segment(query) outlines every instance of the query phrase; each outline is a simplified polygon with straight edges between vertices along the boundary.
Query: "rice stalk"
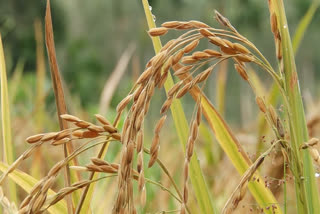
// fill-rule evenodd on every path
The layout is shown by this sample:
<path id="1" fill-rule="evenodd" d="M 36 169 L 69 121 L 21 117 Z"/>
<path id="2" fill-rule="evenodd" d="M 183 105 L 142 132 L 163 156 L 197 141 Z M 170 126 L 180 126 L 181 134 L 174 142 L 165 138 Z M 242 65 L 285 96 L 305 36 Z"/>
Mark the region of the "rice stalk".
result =
<path id="1" fill-rule="evenodd" d="M 108 112 L 108 108 L 115 91 L 116 87 L 117 87 L 121 80 L 121 78 L 125 72 L 131 58 L 132 57 L 135 50 L 135 46 L 132 42 L 125 51 L 124 51 L 119 60 L 111 75 L 105 84 L 100 98 L 99 109 L 99 113 L 103 115 L 104 115 Z"/>
<path id="2" fill-rule="evenodd" d="M 304 111 L 298 80 L 298 75 L 296 69 L 293 49 L 289 33 L 283 1 L 277 1 L 271 0 L 269 3 L 270 15 L 276 17 L 273 25 L 277 25 L 274 32 L 276 44 L 280 44 L 277 48 L 279 62 L 283 70 L 280 71 L 284 73 L 284 82 L 285 94 L 288 100 L 287 108 L 288 112 L 291 142 L 292 148 L 292 154 L 290 154 L 291 168 L 295 177 L 295 183 L 297 203 L 298 213 L 313 213 L 317 210 L 320 210 L 319 195 L 316 181 L 315 180 L 315 174 L 310 154 L 306 151 L 299 151 L 299 146 L 304 142 L 308 141 L 308 133 L 306 124 Z"/>

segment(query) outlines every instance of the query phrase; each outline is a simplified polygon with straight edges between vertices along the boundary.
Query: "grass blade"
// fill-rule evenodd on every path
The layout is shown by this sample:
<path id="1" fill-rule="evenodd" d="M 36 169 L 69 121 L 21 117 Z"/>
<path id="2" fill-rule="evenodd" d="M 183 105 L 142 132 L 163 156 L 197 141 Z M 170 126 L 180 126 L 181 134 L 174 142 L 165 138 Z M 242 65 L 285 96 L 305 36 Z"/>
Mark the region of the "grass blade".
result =
<path id="1" fill-rule="evenodd" d="M 15 156 L 14 147 L 12 139 L 11 126 L 10 111 L 10 107 L 7 82 L 6 68 L 3 47 L 2 40 L 0 34 L 0 61 L 1 95 L 1 119 L 3 142 L 3 151 L 4 159 L 5 163 L 10 164 L 14 162 Z M 10 196 L 11 201 L 16 202 L 17 202 L 16 188 L 14 183 L 10 182 L 9 184 Z"/>
<path id="2" fill-rule="evenodd" d="M 36 44 L 36 84 L 37 88 L 35 101 L 36 105 L 36 121 L 39 125 L 43 124 L 44 119 L 45 115 L 45 108 L 44 110 L 45 104 L 45 71 L 46 73 L 45 63 L 43 39 L 43 33 L 41 20 L 37 19 L 36 19 L 34 23 L 34 27 Z"/>
<path id="3" fill-rule="evenodd" d="M 315 13 L 320 5 L 320 1 L 318 0 L 314 0 L 306 13 L 300 21 L 294 35 L 292 42 L 293 49 L 294 53 L 296 53 L 300 45 L 304 35 L 313 18 Z"/>
<path id="4" fill-rule="evenodd" d="M 10 81 L 9 89 L 10 93 L 10 103 L 13 104 L 17 95 L 19 86 L 20 86 L 23 75 L 24 65 L 25 63 L 23 59 L 19 59 L 16 65 L 11 78 Z"/>
<path id="5" fill-rule="evenodd" d="M 36 46 L 36 94 L 34 104 L 35 102 L 35 110 L 34 114 L 35 124 L 37 132 L 43 132 L 43 127 L 45 115 L 45 86 L 44 88 L 45 80 L 45 71 L 46 73 L 45 65 L 44 50 L 43 39 L 42 22 L 37 18 L 34 22 L 34 27 Z M 37 166 L 41 166 L 41 161 L 43 157 L 42 152 L 39 147 L 35 152 L 33 160 L 32 165 Z M 31 171 L 31 175 L 36 178 L 41 178 L 41 169 L 38 167 L 32 167 Z"/>
<path id="6" fill-rule="evenodd" d="M 109 106 L 112 98 L 116 89 L 120 82 L 122 77 L 125 72 L 127 68 L 131 58 L 135 50 L 135 46 L 132 42 L 123 53 L 118 61 L 118 62 L 112 73 L 108 79 L 105 84 L 100 98 L 99 111 L 100 114 L 105 115 L 108 111 Z"/>
<path id="7" fill-rule="evenodd" d="M 191 159 L 190 164 L 190 175 L 191 181 L 200 209 L 204 213 L 215 213 L 215 209 L 206 183 L 201 169 L 195 152 Z M 188 139 L 188 132 L 189 128 L 180 100 L 174 100 L 171 106 L 171 111 L 180 142 L 183 146 L 184 150 Z M 154 28 L 155 26 L 150 9 L 149 10 L 149 5 L 147 0 L 142 0 L 143 5 L 146 17 L 148 23 L 149 29 Z M 162 45 L 159 37 L 152 37 L 152 40 L 155 52 L 158 53 L 160 50 Z M 168 91 L 174 84 L 173 80 L 170 74 L 169 74 L 167 79 L 164 85 L 166 91 Z"/>
<path id="8" fill-rule="evenodd" d="M 28 193 L 32 190 L 33 186 L 38 182 L 38 180 L 31 176 L 19 170 L 16 169 L 9 174 L 9 178 L 22 188 Z M 66 202 L 63 200 L 59 201 L 59 202 L 48 209 L 50 213 L 54 214 L 59 213 L 63 214 L 67 213 L 67 209 Z M 7 165 L 2 162 L 0 162 L 0 171 L 5 172 L 8 170 L 8 165 Z M 53 190 L 49 189 L 48 192 L 48 196 L 56 194 Z"/>

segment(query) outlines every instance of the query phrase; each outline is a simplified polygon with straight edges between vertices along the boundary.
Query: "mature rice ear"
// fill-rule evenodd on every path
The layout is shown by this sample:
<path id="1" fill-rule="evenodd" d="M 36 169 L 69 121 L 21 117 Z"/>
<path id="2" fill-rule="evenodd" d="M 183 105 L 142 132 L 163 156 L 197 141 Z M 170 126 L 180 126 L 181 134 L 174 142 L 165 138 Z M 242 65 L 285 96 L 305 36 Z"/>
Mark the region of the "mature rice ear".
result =
<path id="1" fill-rule="evenodd" d="M 161 36 L 167 33 L 168 31 L 169 30 L 165 27 L 157 27 L 159 28 L 154 28 L 149 30 L 148 32 L 150 36 Z"/>
<path id="2" fill-rule="evenodd" d="M 235 68 L 242 78 L 246 81 L 248 81 L 249 78 L 246 71 L 245 72 L 245 68 L 241 65 L 239 64 L 235 64 Z"/>

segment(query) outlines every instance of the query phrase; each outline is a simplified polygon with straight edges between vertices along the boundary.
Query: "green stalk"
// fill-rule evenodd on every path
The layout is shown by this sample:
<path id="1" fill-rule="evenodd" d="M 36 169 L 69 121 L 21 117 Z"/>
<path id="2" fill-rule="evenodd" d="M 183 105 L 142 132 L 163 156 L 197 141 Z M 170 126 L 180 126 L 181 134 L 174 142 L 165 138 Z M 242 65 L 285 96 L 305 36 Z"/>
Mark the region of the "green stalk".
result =
<path id="1" fill-rule="evenodd" d="M 285 81 L 285 91 L 289 103 L 288 110 L 290 133 L 292 148 L 293 158 L 291 158 L 291 167 L 295 176 L 295 184 L 297 201 L 298 213 L 314 213 L 320 211 L 319 196 L 318 189 L 315 178 L 315 172 L 313 166 L 311 157 L 308 151 L 302 151 L 298 148 L 301 144 L 308 141 L 308 133 L 305 118 L 305 114 L 300 91 L 293 50 L 285 13 L 284 5 L 282 0 L 272 0 L 271 4 L 277 16 L 279 29 L 281 37 L 281 44 L 283 56 L 283 69 Z"/>
<path id="2" fill-rule="evenodd" d="M 195 152 L 191 159 L 190 164 L 190 174 L 191 182 L 202 214 L 203 213 L 215 213 L 215 209 L 206 183 L 201 169 L 197 158 L 197 154 Z M 189 128 L 182 106 L 181 102 L 178 100 L 174 100 L 171 106 L 171 110 L 172 116 L 174 120 L 175 126 L 178 134 L 179 140 L 183 147 L 185 149 L 188 138 L 188 132 Z M 156 26 L 153 20 L 151 12 L 149 8 L 148 0 L 142 0 L 143 5 L 146 17 L 148 23 L 149 29 L 157 27 Z M 159 37 L 152 37 L 153 46 L 156 54 L 160 52 L 161 46 L 162 48 L 161 42 Z M 169 74 L 164 86 L 167 93 L 174 84 L 173 80 L 170 74 Z"/>
<path id="3" fill-rule="evenodd" d="M 301 20 L 300 19 L 299 23 L 292 40 L 292 45 L 295 56 L 301 44 L 301 42 L 316 12 L 320 5 L 320 1 L 318 0 L 314 0 L 312 4 L 310 6 L 308 10 Z M 278 86 L 274 83 L 273 83 L 269 90 L 268 94 L 267 95 L 267 99 L 269 104 L 275 106 L 277 103 L 280 96 L 279 90 Z M 260 140 L 261 136 L 265 135 L 268 129 L 266 129 L 267 124 L 263 114 L 260 114 L 259 117 L 258 121 L 259 135 L 258 133 L 259 138 Z M 257 154 L 263 149 L 263 145 L 261 140 L 258 143 L 257 150 Z"/>
<path id="4" fill-rule="evenodd" d="M 2 133 L 3 155 L 3 159 L 5 163 L 9 164 L 9 165 L 13 163 L 15 159 L 15 155 L 14 146 L 12 139 L 10 111 L 10 105 L 8 91 L 7 81 L 6 68 L 3 48 L 1 36 L 1 33 L 0 36 L 0 67 L 1 89 L 1 119 Z M 9 183 L 9 187 L 8 187 L 10 195 L 10 200 L 14 202 L 17 202 L 17 197 L 16 186 L 14 183 L 10 181 Z"/>

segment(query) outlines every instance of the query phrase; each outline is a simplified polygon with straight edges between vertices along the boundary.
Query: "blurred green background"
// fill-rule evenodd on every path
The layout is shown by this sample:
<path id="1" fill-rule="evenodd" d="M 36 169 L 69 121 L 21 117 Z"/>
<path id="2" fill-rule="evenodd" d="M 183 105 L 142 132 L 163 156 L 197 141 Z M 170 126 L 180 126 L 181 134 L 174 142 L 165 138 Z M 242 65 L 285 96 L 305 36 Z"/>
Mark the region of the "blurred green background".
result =
<path id="1" fill-rule="evenodd" d="M 52 0 L 51 4 L 57 54 L 59 66 L 67 88 L 70 92 L 72 105 L 81 107 L 91 114 L 97 112 L 103 87 L 114 69 L 121 55 L 131 43 L 135 44 L 136 48 L 124 75 L 112 99 L 111 106 L 113 110 L 117 104 L 129 91 L 137 75 L 143 71 L 144 66 L 154 53 L 151 41 L 147 33 L 147 27 L 142 5 L 140 0 L 94 0 L 90 1 L 82 0 Z M 213 18 L 215 8 L 230 19 L 231 23 L 245 36 L 255 44 L 274 66 L 275 65 L 274 42 L 270 31 L 268 6 L 266 1 L 256 0 L 149 0 L 158 25 L 169 20 L 197 20 L 205 22 L 213 26 L 219 26 Z M 23 109 L 32 109 L 33 105 L 29 98 L 35 95 L 36 48 L 34 25 L 35 19 L 40 19 L 43 25 L 46 1 L 31 0 L 27 1 L 13 0 L 0 0 L 0 30 L 4 44 L 9 80 L 12 76 L 19 60 L 25 62 L 22 76 L 21 85 L 14 100 L 15 110 L 19 112 L 19 105 L 23 105 Z M 320 64 L 320 49 L 317 41 L 320 37 L 320 13 L 316 13 L 298 51 L 297 57 L 297 65 L 301 80 L 300 84 L 303 92 L 307 92 L 314 97 L 319 97 L 319 88 L 315 82 L 319 80 Z M 240 99 L 245 99 L 241 94 L 251 93 L 244 83 L 240 81 L 232 66 L 229 66 L 227 85 L 226 108 L 226 119 L 236 123 L 241 121 L 239 114 Z M 293 36 L 298 23 L 310 6 L 312 0 L 285 0 L 290 31 Z M 54 111 L 53 96 L 50 80 L 49 68 L 47 63 L 46 99 L 50 110 Z M 215 82 L 213 76 L 207 86 L 207 94 L 215 104 Z M 172 33 L 162 39 L 166 41 L 178 34 Z M 249 102 L 254 102 L 252 95 Z M 266 77 L 262 74 L 262 78 Z"/>

